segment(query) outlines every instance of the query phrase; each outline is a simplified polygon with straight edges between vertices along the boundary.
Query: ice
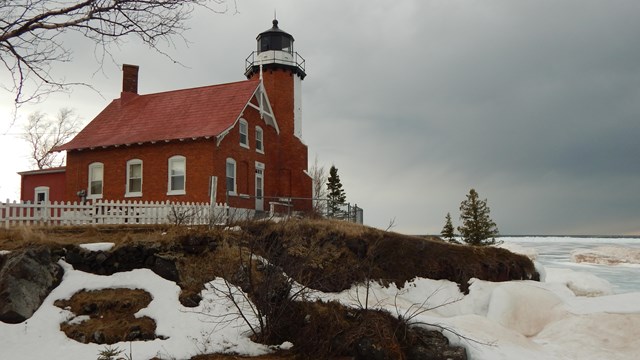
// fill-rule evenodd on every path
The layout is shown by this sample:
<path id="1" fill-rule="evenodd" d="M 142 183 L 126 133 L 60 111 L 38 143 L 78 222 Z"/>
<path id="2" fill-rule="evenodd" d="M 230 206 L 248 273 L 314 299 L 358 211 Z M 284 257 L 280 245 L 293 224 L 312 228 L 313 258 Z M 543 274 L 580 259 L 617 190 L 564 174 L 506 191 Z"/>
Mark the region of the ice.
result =
<path id="1" fill-rule="evenodd" d="M 636 248 L 616 246 L 602 246 L 590 249 L 578 249 L 571 252 L 571 260 L 578 263 L 588 263 L 609 265 L 624 264 L 640 264 L 640 249 Z"/>
<path id="2" fill-rule="evenodd" d="M 559 283 L 563 284 L 577 296 L 599 296 L 613 294 L 613 290 L 612 286 L 608 281 L 586 272 L 580 272 L 569 269 L 565 269 L 549 267 L 550 268 L 546 268 L 546 277 L 545 281 L 549 283 Z"/>
<path id="3" fill-rule="evenodd" d="M 503 284 L 495 288 L 491 295 L 487 317 L 488 319 L 528 337 L 533 336 L 537 334 L 544 329 L 547 324 L 556 320 L 564 315 L 565 311 L 559 305 L 563 302 L 560 298 L 552 292 L 546 289 L 520 282 L 512 282 Z"/>

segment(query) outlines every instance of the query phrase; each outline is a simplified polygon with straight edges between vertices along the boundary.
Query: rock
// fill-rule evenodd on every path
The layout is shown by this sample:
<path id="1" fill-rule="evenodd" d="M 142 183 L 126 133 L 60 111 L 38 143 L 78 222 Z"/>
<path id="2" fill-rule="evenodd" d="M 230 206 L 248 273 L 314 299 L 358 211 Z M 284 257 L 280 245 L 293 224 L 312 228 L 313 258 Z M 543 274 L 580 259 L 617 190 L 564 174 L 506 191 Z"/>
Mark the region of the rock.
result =
<path id="1" fill-rule="evenodd" d="M 92 338 L 94 343 L 98 344 L 102 344 L 106 341 L 105 336 L 103 332 L 99 330 L 98 330 L 94 332 Z"/>
<path id="2" fill-rule="evenodd" d="M 94 313 L 98 310 L 98 308 L 97 304 L 93 303 L 89 303 L 82 306 L 82 311 L 81 315 L 90 315 Z"/>
<path id="3" fill-rule="evenodd" d="M 371 338 L 367 337 L 363 337 L 357 341 L 356 346 L 356 353 L 355 360 L 385 360 L 389 359 L 388 355 L 387 355 L 382 346 L 374 342 Z"/>
<path id="4" fill-rule="evenodd" d="M 182 237 L 178 240 L 181 245 L 183 251 L 188 254 L 197 255 L 201 254 L 207 250 L 207 249 L 213 251 L 217 248 L 217 244 L 216 240 L 209 236 L 203 235 L 187 235 Z"/>
<path id="5" fill-rule="evenodd" d="M 186 294 L 185 295 L 184 291 L 180 294 L 179 300 L 182 305 L 186 307 L 197 307 L 202 299 L 201 295 L 196 293 Z"/>
<path id="6" fill-rule="evenodd" d="M 30 318 L 53 288 L 59 284 L 62 278 L 63 271 L 47 248 L 38 248 L 12 252 L 7 255 L 5 262 L 0 271 L 0 321 L 13 324 L 22 322 Z"/>
<path id="7" fill-rule="evenodd" d="M 176 282 L 177 284 L 180 280 L 179 273 L 176 266 L 174 259 L 166 256 L 155 255 L 155 260 L 154 265 L 150 268 L 153 272 L 167 280 Z"/>
<path id="8" fill-rule="evenodd" d="M 130 328 L 128 334 L 126 335 L 126 339 L 127 341 L 131 341 L 139 339 L 142 337 L 142 332 L 140 326 L 134 326 Z"/>
<path id="9" fill-rule="evenodd" d="M 436 360 L 467 360 L 466 350 L 461 347 L 455 347 L 450 345 L 448 339 L 438 331 L 432 331 L 417 327 L 412 327 L 411 329 L 412 335 L 417 338 L 417 344 L 408 349 L 406 353 L 407 360 L 421 360 L 425 359 Z"/>

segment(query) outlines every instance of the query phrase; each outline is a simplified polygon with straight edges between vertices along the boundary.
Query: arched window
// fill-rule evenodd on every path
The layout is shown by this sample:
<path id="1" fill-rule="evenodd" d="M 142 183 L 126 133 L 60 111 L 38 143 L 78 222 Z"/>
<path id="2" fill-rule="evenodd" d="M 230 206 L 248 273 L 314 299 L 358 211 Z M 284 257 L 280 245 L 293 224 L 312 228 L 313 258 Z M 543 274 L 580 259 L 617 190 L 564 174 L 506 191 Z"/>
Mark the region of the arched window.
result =
<path id="1" fill-rule="evenodd" d="M 171 157 L 168 161 L 168 190 L 167 195 L 182 195 L 186 193 L 186 157 L 179 155 Z"/>
<path id="2" fill-rule="evenodd" d="M 132 159 L 127 162 L 127 177 L 126 190 L 125 197 L 131 197 L 142 196 L 143 170 L 143 164 L 142 160 L 136 159 Z"/>
<path id="3" fill-rule="evenodd" d="M 89 165 L 88 178 L 88 185 L 87 198 L 94 199 L 98 199 L 102 198 L 103 194 L 103 187 L 104 167 L 103 163 L 96 162 Z"/>
<path id="4" fill-rule="evenodd" d="M 249 148 L 248 126 L 248 122 L 244 119 L 240 119 L 239 124 L 240 141 L 240 145 L 243 147 Z"/>
<path id="5" fill-rule="evenodd" d="M 256 151 L 260 153 L 264 153 L 264 146 L 263 139 L 264 135 L 263 134 L 263 130 L 260 126 L 256 126 L 255 130 L 256 130 L 255 134 L 256 138 Z"/>
<path id="6" fill-rule="evenodd" d="M 236 161 L 231 158 L 227 158 L 226 163 L 226 191 L 231 194 L 236 194 Z"/>

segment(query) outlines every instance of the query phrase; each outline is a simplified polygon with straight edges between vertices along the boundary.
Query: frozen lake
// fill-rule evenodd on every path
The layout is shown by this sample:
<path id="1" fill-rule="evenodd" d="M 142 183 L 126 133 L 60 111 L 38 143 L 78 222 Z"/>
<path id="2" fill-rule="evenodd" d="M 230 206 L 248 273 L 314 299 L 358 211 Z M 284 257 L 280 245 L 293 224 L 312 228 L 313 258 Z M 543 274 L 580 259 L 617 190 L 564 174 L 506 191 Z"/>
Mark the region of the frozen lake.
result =
<path id="1" fill-rule="evenodd" d="M 588 272 L 608 281 L 612 284 L 614 293 L 640 292 L 640 264 L 602 265 L 572 262 L 571 252 L 577 249 L 593 249 L 604 246 L 613 246 L 621 248 L 640 249 L 640 238 L 608 238 L 586 237 L 541 237 L 499 237 L 506 244 L 513 243 L 525 248 L 536 250 L 538 254 L 537 261 L 547 268 L 564 268 L 584 272 Z"/>

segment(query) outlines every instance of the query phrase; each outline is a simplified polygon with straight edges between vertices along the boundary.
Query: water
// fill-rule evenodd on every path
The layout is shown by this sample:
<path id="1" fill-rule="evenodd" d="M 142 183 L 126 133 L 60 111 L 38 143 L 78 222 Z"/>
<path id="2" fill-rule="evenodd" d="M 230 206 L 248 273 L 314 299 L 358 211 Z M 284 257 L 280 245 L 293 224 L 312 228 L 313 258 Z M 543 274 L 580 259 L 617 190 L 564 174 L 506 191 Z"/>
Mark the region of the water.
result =
<path id="1" fill-rule="evenodd" d="M 588 272 L 593 274 L 610 282 L 615 293 L 640 292 L 640 264 L 606 265 L 600 265 L 584 263 L 576 263 L 571 260 L 571 251 L 578 249 L 591 249 L 603 246 L 610 246 L 640 249 L 640 238 L 621 238 L 573 237 L 503 237 L 499 239 L 507 243 L 515 243 L 523 247 L 535 249 L 538 253 L 537 261 L 546 267 L 567 268 L 575 271 Z"/>

